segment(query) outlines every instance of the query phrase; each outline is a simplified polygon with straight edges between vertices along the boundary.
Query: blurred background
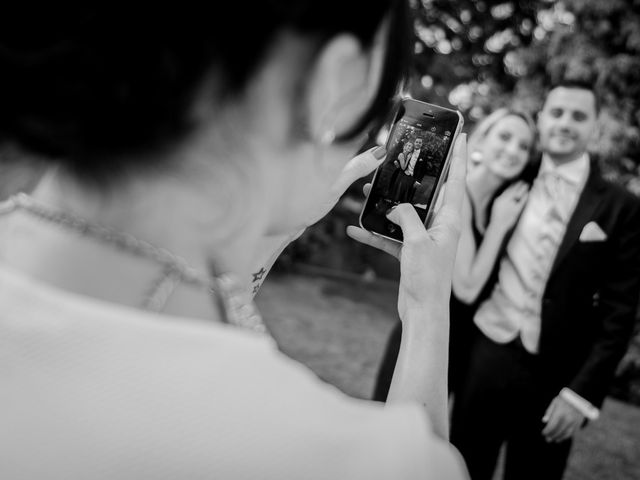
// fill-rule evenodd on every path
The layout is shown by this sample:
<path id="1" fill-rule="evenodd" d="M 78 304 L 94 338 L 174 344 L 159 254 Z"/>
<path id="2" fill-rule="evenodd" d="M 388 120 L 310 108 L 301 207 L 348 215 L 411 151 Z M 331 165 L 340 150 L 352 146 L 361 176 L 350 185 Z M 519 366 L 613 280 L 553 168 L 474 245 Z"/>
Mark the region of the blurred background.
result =
<path id="1" fill-rule="evenodd" d="M 461 110 L 465 118 L 465 131 L 469 131 L 479 119 L 501 106 L 513 106 L 535 115 L 540 108 L 546 86 L 560 79 L 577 79 L 591 81 L 596 85 L 602 100 L 598 131 L 591 144 L 590 150 L 600 163 L 606 177 L 624 185 L 640 196 L 640 0 L 539 0 L 535 1 L 457 0 L 411 0 L 414 14 L 414 63 L 411 82 L 408 89 L 413 98 Z M 322 263 L 360 273 L 369 265 L 363 259 L 344 252 L 335 242 L 342 239 L 342 224 L 353 219 L 349 212 L 359 213 L 361 200 L 361 184 L 353 187 L 330 216 L 307 233 L 289 253 L 292 257 L 286 261 L 315 261 L 317 254 L 326 257 Z M 395 274 L 378 265 L 376 274 L 391 278 Z"/>
<path id="2" fill-rule="evenodd" d="M 414 65 L 408 91 L 413 98 L 460 110 L 465 118 L 465 131 L 469 131 L 479 119 L 501 106 L 513 106 L 535 115 L 540 108 L 546 86 L 561 79 L 587 80 L 594 83 L 602 101 L 598 131 L 590 146 L 591 153 L 599 162 L 606 177 L 625 186 L 640 196 L 640 0 L 539 0 L 535 1 L 463 0 L 411 0 L 414 17 Z M 314 273 L 365 281 L 384 279 L 396 280 L 399 275 L 397 261 L 350 240 L 344 233 L 346 225 L 357 224 L 363 199 L 362 188 L 367 179 L 354 185 L 325 219 L 307 230 L 303 236 L 286 250 L 276 266 L 276 270 Z M 635 337 L 629 353 L 622 363 L 614 394 L 640 406 L 640 312 Z"/>

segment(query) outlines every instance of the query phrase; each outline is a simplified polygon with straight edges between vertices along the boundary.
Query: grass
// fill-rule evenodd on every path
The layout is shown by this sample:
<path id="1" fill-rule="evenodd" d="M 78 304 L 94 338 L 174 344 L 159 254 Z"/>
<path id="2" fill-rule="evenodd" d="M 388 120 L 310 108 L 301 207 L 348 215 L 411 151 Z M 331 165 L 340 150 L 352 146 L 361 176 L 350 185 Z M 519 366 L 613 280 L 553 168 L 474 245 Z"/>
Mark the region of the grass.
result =
<path id="1" fill-rule="evenodd" d="M 262 288 L 257 298 L 257 302 L 272 333 L 285 353 L 307 365 L 323 379 L 336 386 L 349 395 L 360 398 L 370 398 L 377 370 L 389 332 L 397 318 L 396 308 L 397 288 L 393 282 L 364 283 L 355 279 L 343 280 L 304 275 L 272 275 Z M 576 439 L 564 480 L 640 480 L 640 408 L 609 398 L 605 403 L 600 420 L 585 427 Z"/>

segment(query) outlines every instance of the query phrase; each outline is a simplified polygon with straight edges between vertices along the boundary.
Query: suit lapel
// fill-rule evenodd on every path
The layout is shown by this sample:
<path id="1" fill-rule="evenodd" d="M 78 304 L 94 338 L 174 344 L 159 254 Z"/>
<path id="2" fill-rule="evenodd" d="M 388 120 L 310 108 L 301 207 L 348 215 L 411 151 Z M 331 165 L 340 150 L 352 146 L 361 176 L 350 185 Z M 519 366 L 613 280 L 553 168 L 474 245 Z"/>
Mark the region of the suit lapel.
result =
<path id="1" fill-rule="evenodd" d="M 553 264 L 550 276 L 552 276 L 573 246 L 578 239 L 583 228 L 591 219 L 597 207 L 603 199 L 605 183 L 599 174 L 596 166 L 592 163 L 589 177 L 581 194 L 575 209 L 567 225 L 566 231 Z"/>

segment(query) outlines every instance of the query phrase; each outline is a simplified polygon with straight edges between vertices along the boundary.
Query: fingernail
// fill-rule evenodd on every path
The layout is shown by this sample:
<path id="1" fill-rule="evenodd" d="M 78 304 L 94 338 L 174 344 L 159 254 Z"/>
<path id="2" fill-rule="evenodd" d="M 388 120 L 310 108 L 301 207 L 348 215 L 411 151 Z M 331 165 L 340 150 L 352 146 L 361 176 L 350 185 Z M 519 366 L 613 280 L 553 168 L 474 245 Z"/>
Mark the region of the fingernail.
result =
<path id="1" fill-rule="evenodd" d="M 385 156 L 387 152 L 385 147 L 383 146 L 377 146 L 372 152 L 373 156 L 377 159 L 381 159 Z"/>
<path id="2" fill-rule="evenodd" d="M 389 215 L 396 207 L 396 205 L 395 205 L 391 207 L 386 211 L 386 215 Z"/>

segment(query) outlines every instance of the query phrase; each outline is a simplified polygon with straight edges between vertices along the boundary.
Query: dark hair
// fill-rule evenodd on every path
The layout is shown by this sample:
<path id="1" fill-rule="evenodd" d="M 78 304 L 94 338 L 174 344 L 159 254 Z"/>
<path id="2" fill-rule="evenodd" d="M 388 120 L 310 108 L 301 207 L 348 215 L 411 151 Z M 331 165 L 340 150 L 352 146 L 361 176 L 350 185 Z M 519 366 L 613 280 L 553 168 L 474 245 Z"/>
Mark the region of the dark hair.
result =
<path id="1" fill-rule="evenodd" d="M 192 129 L 188 112 L 198 88 L 207 74 L 214 70 L 220 79 L 219 99 L 225 101 L 237 97 L 244 89 L 278 33 L 287 30 L 317 39 L 320 44 L 339 33 L 348 32 L 356 36 L 365 48 L 370 46 L 385 15 L 389 13 L 389 26 L 382 81 L 367 113 L 339 139 L 349 139 L 360 133 L 379 115 L 389 108 L 391 98 L 406 75 L 410 46 L 407 0 L 263 0 L 254 2 L 229 1 L 200 11 L 191 4 L 183 8 L 154 5 L 153 11 L 144 13 L 94 7 L 92 11 L 75 11 L 72 16 L 62 15 L 57 8 L 43 15 L 42 24 L 36 26 L 33 16 L 13 24 L 24 38 L 8 39 L 0 32 L 0 141 L 15 142 L 36 153 L 54 158 L 78 176 L 95 180 L 131 169 L 145 166 L 145 155 L 140 155 L 139 165 L 124 164 L 122 153 L 145 153 L 169 147 Z M 34 29 L 45 42 L 33 40 Z"/>
<path id="2" fill-rule="evenodd" d="M 554 83 L 550 85 L 546 92 L 545 98 L 551 91 L 558 88 L 575 89 L 586 90 L 592 93 L 594 98 L 594 103 L 596 114 L 598 114 L 600 110 L 600 99 L 595 87 L 594 83 L 589 81 L 580 79 L 566 79 Z"/>

